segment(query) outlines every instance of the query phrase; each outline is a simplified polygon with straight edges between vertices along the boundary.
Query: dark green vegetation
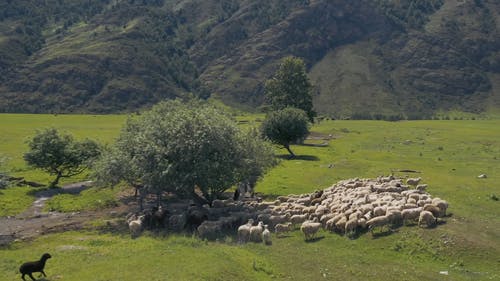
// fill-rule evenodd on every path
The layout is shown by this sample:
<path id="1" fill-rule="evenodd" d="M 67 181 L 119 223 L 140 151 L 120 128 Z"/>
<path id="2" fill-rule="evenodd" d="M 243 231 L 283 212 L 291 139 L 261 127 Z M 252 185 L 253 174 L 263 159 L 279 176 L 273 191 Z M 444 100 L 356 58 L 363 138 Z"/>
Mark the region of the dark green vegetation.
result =
<path id="1" fill-rule="evenodd" d="M 34 241 L 18 242 L 0 250 L 0 275 L 7 280 L 19 280 L 18 268 L 23 261 L 35 259 L 43 252 L 50 252 L 53 257 L 46 265 L 47 280 L 272 280 L 497 280 L 500 251 L 500 223 L 499 202 L 492 198 L 500 194 L 498 168 L 500 164 L 500 122 L 496 120 L 441 120 L 436 121 L 387 122 L 377 121 L 324 121 L 312 127 L 310 138 L 304 144 L 291 146 L 297 155 L 294 160 L 283 160 L 258 183 L 256 191 L 270 198 L 283 194 L 299 194 L 330 186 L 339 180 L 356 177 L 373 177 L 394 172 L 397 176 L 418 175 L 397 170 L 416 170 L 429 186 L 427 191 L 434 196 L 449 200 L 451 217 L 444 218 L 447 222 L 429 230 L 408 225 L 387 236 L 372 237 L 369 233 L 352 240 L 336 234 L 320 232 L 318 241 L 306 243 L 302 234 L 298 230 L 283 238 L 273 237 L 273 246 L 251 243 L 240 246 L 233 243 L 233 236 L 217 242 L 206 242 L 190 236 L 174 235 L 160 237 L 148 232 L 133 241 L 126 229 L 111 231 L 107 226 L 108 217 L 89 223 L 89 230 L 44 235 Z M 13 175 L 21 174 L 34 181 L 41 175 L 22 166 L 22 153 L 26 149 L 23 137 L 33 134 L 35 127 L 51 126 L 68 131 L 76 136 L 95 138 L 108 143 L 119 134 L 119 128 L 124 124 L 124 116 L 29 115 L 0 115 L 1 133 L 0 151 L 9 151 L 10 161 L 6 163 L 6 171 Z M 65 195 L 47 202 L 63 209 L 80 202 L 93 202 L 113 196 L 112 192 L 90 190 L 82 195 Z M 0 206 L 4 208 L 19 207 L 24 199 L 34 200 L 28 188 L 10 187 L 0 191 Z M 237 119 L 243 122 L 257 117 L 248 115 Z M 487 179 L 477 179 L 479 174 L 487 174 Z M 16 204 L 3 202 L 17 198 Z M 283 148 L 278 154 L 288 154 Z M 439 274 L 447 270 L 449 275 Z M 329 146 L 321 146 L 325 141 Z"/>
<path id="2" fill-rule="evenodd" d="M 273 149 L 252 130 L 245 132 L 239 128 L 234 120 L 216 108 L 207 104 L 195 101 L 185 104 L 176 100 L 160 103 L 138 117 L 128 120 L 113 148 L 109 150 L 94 168 L 100 181 L 115 184 L 123 180 L 140 190 L 140 194 L 152 193 L 160 195 L 166 191 L 184 197 L 194 198 L 201 205 L 219 198 L 222 193 L 238 183 L 251 177 L 257 180 L 273 163 Z M 201 192 L 203 197 L 199 196 L 197 192 Z"/>
<path id="3" fill-rule="evenodd" d="M 280 64 L 278 69 L 272 78 L 266 81 L 265 86 L 265 95 L 266 101 L 269 105 L 271 110 L 282 110 L 288 107 L 293 107 L 303 110 L 307 115 L 311 122 L 313 121 L 316 114 L 313 109 L 312 96 L 312 86 L 307 76 L 305 65 L 302 59 L 291 57 L 286 57 Z"/>
<path id="4" fill-rule="evenodd" d="M 358 1 L 296 0 L 291 1 L 271 0 L 155 0 L 141 1 L 117 0 L 99 1 L 78 0 L 48 1 L 23 0 L 0 2 L 0 112 L 101 112 L 134 111 L 139 107 L 151 105 L 165 98 L 181 97 L 191 92 L 202 97 L 212 96 L 232 105 L 249 108 L 263 104 L 264 82 L 270 78 L 282 58 L 291 55 L 305 59 L 314 89 L 313 103 L 318 114 L 337 118 L 414 119 L 432 116 L 436 111 L 454 109 L 475 112 L 500 109 L 499 2 L 494 0 L 461 1 L 455 0 L 362 0 Z"/>
<path id="5" fill-rule="evenodd" d="M 296 156 L 295 155 L 290 148 L 291 143 L 301 142 L 306 138 L 309 133 L 309 124 L 307 115 L 303 110 L 291 107 L 287 107 L 287 108 L 269 113 L 268 115 L 261 125 L 261 132 L 263 136 L 273 143 L 283 146 L 290 154 L 292 158 Z"/>
<path id="6" fill-rule="evenodd" d="M 88 139 L 81 141 L 75 141 L 71 135 L 67 134 L 60 134 L 56 128 L 51 128 L 36 132 L 38 133 L 29 141 L 28 145 L 30 150 L 25 153 L 23 157 L 27 164 L 33 168 L 42 170 L 56 177 L 49 185 L 50 188 L 57 187 L 61 178 L 69 178 L 83 173 L 100 154 L 100 149 L 97 143 Z"/>

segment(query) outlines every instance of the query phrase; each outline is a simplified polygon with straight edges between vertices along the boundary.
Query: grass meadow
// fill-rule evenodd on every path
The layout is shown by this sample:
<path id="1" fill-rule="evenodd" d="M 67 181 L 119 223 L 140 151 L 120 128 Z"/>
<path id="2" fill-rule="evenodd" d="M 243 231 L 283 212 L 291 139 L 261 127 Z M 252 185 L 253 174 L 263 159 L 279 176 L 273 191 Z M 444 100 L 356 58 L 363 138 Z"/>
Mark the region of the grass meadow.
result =
<path id="1" fill-rule="evenodd" d="M 191 236 L 176 235 L 158 236 L 147 232 L 133 241 L 127 232 L 110 232 L 95 226 L 103 222 L 89 222 L 89 230 L 45 235 L 33 241 L 17 242 L 0 249 L 0 276 L 5 276 L 5 280 L 19 280 L 18 267 L 23 261 L 37 259 L 44 252 L 50 252 L 53 257 L 46 263 L 47 281 L 60 280 L 500 280 L 500 184 L 500 120 L 438 120 L 430 121 L 385 122 L 381 121 L 323 121 L 312 128 L 314 139 L 291 148 L 299 157 L 287 161 L 286 150 L 277 148 L 276 152 L 282 160 L 258 183 L 256 190 L 268 198 L 283 194 L 304 193 L 328 187 L 342 179 L 357 177 L 373 177 L 393 173 L 399 176 L 421 176 L 431 195 L 450 201 L 449 216 L 445 223 L 431 229 L 425 229 L 414 226 L 403 226 L 390 235 L 373 237 L 368 232 L 353 240 L 341 235 L 322 232 L 314 242 L 306 242 L 298 230 L 283 238 L 274 237 L 272 246 L 257 244 L 236 245 L 232 236 L 217 242 L 205 242 Z M 25 176 L 28 180 L 48 182 L 49 177 L 26 167 L 21 159 L 26 148 L 25 140 L 34 134 L 35 129 L 52 126 L 74 134 L 76 138 L 87 137 L 110 143 L 117 135 L 127 116 L 57 115 L 0 115 L 0 153 L 11 158 L 5 169 L 14 175 Z M 0 215 L 20 213 L 35 199 L 29 188 L 13 187 L 0 191 Z M 47 203 L 57 207 L 71 205 L 90 206 L 89 200 L 109 199 L 110 193 L 97 191 L 91 195 L 85 194 L 52 199 Z M 246 120 L 256 120 L 255 115 L 236 118 L 246 126 Z M 416 170 L 419 174 L 397 172 L 400 170 Z M 478 174 L 487 174 L 487 179 L 477 179 Z"/>

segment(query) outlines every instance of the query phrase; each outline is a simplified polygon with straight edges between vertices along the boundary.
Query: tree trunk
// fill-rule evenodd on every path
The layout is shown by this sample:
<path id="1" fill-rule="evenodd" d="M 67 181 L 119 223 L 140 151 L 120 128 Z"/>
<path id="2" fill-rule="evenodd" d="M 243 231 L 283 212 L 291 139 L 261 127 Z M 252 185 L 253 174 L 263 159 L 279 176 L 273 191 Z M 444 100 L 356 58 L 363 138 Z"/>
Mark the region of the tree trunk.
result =
<path id="1" fill-rule="evenodd" d="M 192 191 L 191 194 L 191 195 L 193 198 L 193 199 L 197 205 L 201 206 L 205 204 L 209 203 L 206 199 L 199 196 L 196 192 Z"/>
<path id="2" fill-rule="evenodd" d="M 61 177 L 62 177 L 62 173 L 60 172 L 58 172 L 54 181 L 50 183 L 49 188 L 56 188 L 58 184 Z"/>
<path id="3" fill-rule="evenodd" d="M 157 191 L 156 198 L 157 196 L 157 200 L 156 205 L 158 207 L 160 207 L 161 203 L 162 196 L 162 192 L 161 191 Z"/>
<path id="4" fill-rule="evenodd" d="M 285 144 L 284 146 L 290 154 L 291 155 L 290 158 L 291 159 L 295 158 L 296 155 L 294 154 L 290 148 L 290 145 L 289 144 Z"/>

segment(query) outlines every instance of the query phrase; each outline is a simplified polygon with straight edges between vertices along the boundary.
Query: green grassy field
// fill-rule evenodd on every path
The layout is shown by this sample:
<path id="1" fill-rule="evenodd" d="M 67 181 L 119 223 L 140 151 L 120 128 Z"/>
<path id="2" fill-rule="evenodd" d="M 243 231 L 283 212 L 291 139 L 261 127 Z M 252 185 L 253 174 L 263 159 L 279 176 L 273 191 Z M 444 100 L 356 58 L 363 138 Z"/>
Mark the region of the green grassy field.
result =
<path id="1" fill-rule="evenodd" d="M 319 240 L 307 244 L 298 230 L 285 238 L 274 238 L 272 246 L 249 244 L 241 246 L 233 243 L 231 236 L 222 242 L 204 242 L 192 237 L 173 235 L 166 237 L 155 237 L 147 233 L 132 241 L 126 232 L 119 234 L 104 233 L 99 230 L 46 235 L 31 242 L 19 242 L 0 250 L 0 275 L 9 280 L 19 279 L 15 272 L 22 261 L 36 258 L 44 252 L 50 252 L 53 256 L 47 265 L 48 280 L 303 280 L 500 280 L 500 202 L 492 198 L 500 196 L 499 176 L 500 164 L 500 120 L 450 121 L 383 122 L 379 121 L 325 121 L 311 128 L 319 136 L 333 135 L 327 147 L 313 146 L 326 140 L 308 140 L 305 145 L 291 147 L 298 156 L 295 160 L 283 160 L 259 182 L 256 189 L 269 198 L 280 194 L 303 193 L 330 186 L 339 180 L 354 177 L 375 177 L 403 169 L 417 170 L 422 173 L 408 175 L 423 177 L 423 181 L 429 185 L 428 192 L 449 201 L 451 217 L 446 218 L 446 223 L 432 229 L 422 229 L 415 226 L 401 227 L 394 234 L 374 238 L 367 233 L 354 240 L 335 234 L 321 232 Z M 11 160 L 8 165 L 10 171 L 35 177 L 29 180 L 36 180 L 37 174 L 22 166 L 22 160 L 16 153 L 22 153 L 24 144 L 21 140 L 32 134 L 35 128 L 49 125 L 63 128 L 79 137 L 87 136 L 109 142 L 117 135 L 125 116 L 58 116 L 32 115 L 18 116 L 23 122 L 10 115 L 0 115 L 1 144 L 0 153 L 5 153 L 5 147 L 9 147 Z M 31 194 L 6 196 L 14 187 L 0 193 L 0 205 L 6 197 L 18 196 L 29 199 Z M 478 174 L 488 174 L 487 179 L 477 179 Z M 75 198 L 60 198 L 61 204 Z M 278 154 L 286 155 L 285 149 L 277 149 Z M 408 174 L 395 172 L 400 177 Z M 439 271 L 449 271 L 447 276 Z"/>

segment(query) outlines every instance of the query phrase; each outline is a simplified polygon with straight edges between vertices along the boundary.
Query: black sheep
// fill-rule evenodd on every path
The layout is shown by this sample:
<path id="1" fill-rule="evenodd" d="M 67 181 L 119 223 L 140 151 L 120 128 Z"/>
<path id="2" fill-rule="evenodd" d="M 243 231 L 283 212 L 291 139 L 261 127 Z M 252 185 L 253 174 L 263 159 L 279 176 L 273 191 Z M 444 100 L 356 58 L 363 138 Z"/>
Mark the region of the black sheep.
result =
<path id="1" fill-rule="evenodd" d="M 22 264 L 19 270 L 22 275 L 22 280 L 26 281 L 25 277 L 26 273 L 32 280 L 36 280 L 35 279 L 32 275 L 33 272 L 39 272 L 43 274 L 46 278 L 46 275 L 44 271 L 45 264 L 47 260 L 47 259 L 51 258 L 51 254 L 45 253 L 45 255 L 44 253 L 39 261 L 29 262 Z"/>

